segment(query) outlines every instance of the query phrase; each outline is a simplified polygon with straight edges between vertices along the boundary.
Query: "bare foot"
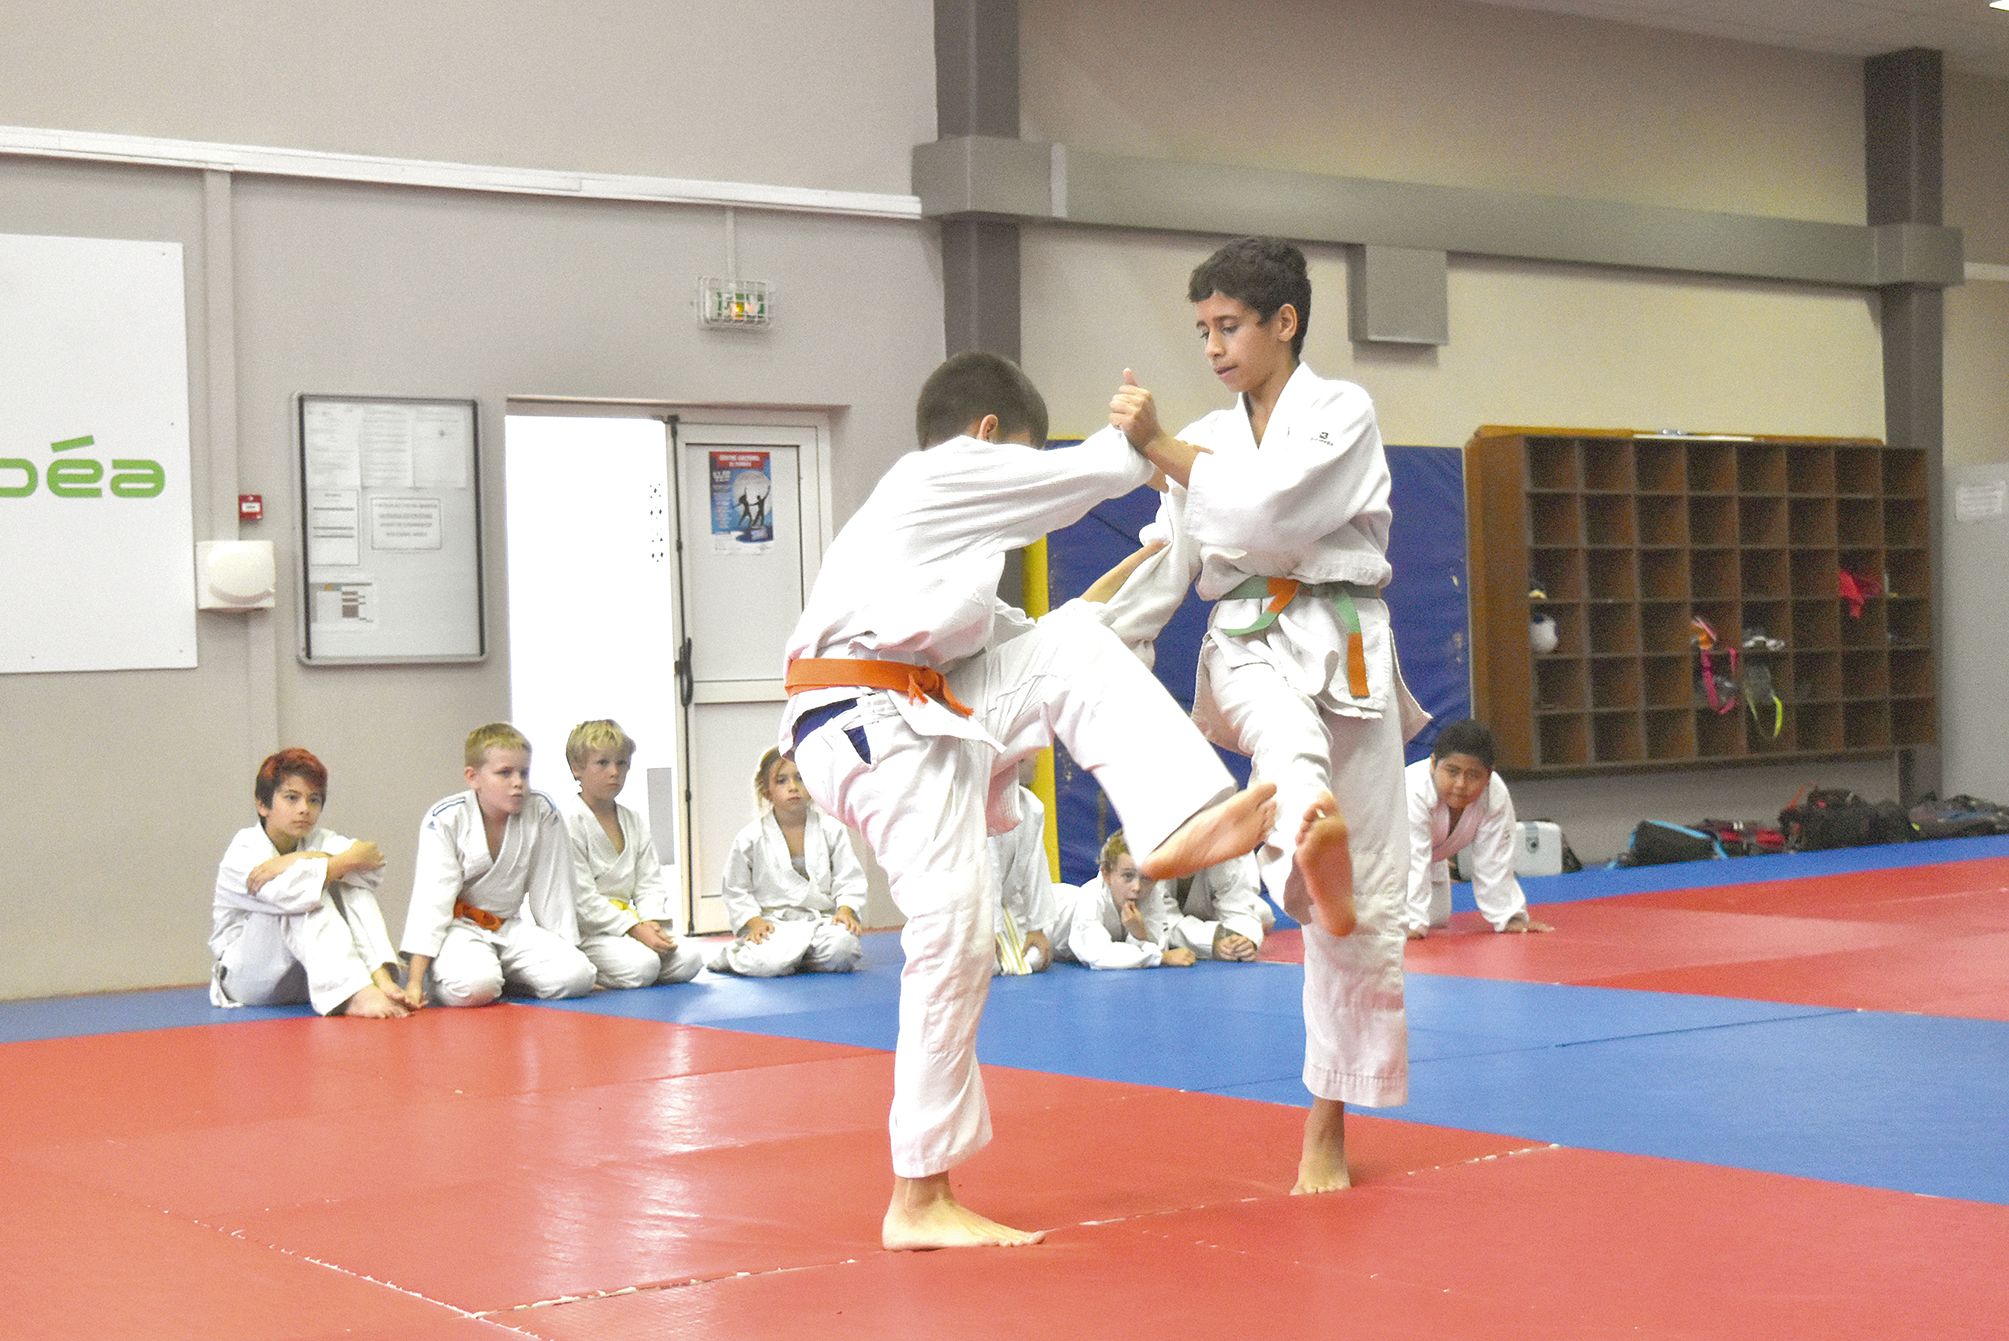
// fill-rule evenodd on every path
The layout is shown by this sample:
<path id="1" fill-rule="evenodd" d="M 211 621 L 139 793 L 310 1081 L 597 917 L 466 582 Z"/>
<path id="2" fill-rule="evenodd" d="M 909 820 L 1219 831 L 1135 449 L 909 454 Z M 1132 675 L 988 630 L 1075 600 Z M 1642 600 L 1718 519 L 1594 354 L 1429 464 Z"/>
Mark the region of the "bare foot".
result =
<path id="1" fill-rule="evenodd" d="M 1348 830 L 1330 793 L 1319 793 L 1305 813 L 1297 835 L 1294 866 L 1301 875 L 1318 925 L 1332 936 L 1345 936 L 1352 932 L 1356 924 Z"/>
<path id="2" fill-rule="evenodd" d="M 882 1223 L 882 1246 L 890 1252 L 976 1246 L 1025 1246 L 1042 1242 L 1044 1232 L 1013 1229 L 985 1217 L 957 1203 L 945 1173 L 918 1179 L 896 1178 L 894 1193 Z"/>
<path id="3" fill-rule="evenodd" d="M 1344 1104 L 1336 1100 L 1315 1099 L 1306 1122 L 1300 1164 L 1292 1195 L 1304 1195 L 1343 1190 L 1351 1186 L 1344 1145 Z"/>
<path id="4" fill-rule="evenodd" d="M 335 1013 L 352 1017 L 369 1018 L 401 1018 L 412 1013 L 403 1001 L 394 998 L 372 984 L 360 990 L 347 1000 Z"/>
<path id="5" fill-rule="evenodd" d="M 1220 862 L 1252 851 L 1270 829 L 1275 819 L 1274 783 L 1258 783 L 1198 812 L 1138 863 L 1139 872 L 1147 879 L 1169 879 L 1192 874 Z"/>

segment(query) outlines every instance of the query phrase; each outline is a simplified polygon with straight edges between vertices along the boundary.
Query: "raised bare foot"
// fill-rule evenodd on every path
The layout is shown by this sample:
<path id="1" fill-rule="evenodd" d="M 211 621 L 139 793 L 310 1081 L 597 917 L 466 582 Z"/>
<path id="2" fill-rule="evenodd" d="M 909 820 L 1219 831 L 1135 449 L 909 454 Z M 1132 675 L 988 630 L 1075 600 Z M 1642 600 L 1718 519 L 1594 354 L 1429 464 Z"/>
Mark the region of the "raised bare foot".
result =
<path id="1" fill-rule="evenodd" d="M 1330 935 L 1345 936 L 1352 932 L 1358 920 L 1354 904 L 1352 873 L 1347 827 L 1331 794 L 1322 792 L 1315 798 L 1302 819 L 1298 833 L 1295 854 L 1295 866 L 1304 883 L 1317 924 Z"/>
<path id="2" fill-rule="evenodd" d="M 1306 1195 L 1342 1190 L 1350 1187 L 1350 1174 L 1346 1161 L 1344 1137 L 1344 1105 L 1337 1101 L 1316 1099 L 1307 1118 L 1299 1171 L 1291 1195 Z"/>
<path id="3" fill-rule="evenodd" d="M 946 1174 L 926 1179 L 896 1179 L 895 1193 L 882 1222 L 882 1246 L 890 1252 L 980 1246 L 1027 1246 L 1043 1241 L 1044 1232 L 1021 1230 L 1005 1226 L 959 1204 L 948 1186 Z"/>
<path id="4" fill-rule="evenodd" d="M 359 990 L 340 1007 L 338 1013 L 351 1017 L 370 1018 L 400 1018 L 408 1015 L 412 1012 L 403 1002 L 388 995 L 374 984 Z"/>
<path id="5" fill-rule="evenodd" d="M 1250 852 L 1271 829 L 1275 816 L 1275 784 L 1259 782 L 1195 814 L 1154 850 L 1139 861 L 1138 870 L 1146 879 L 1170 879 L 1192 874 L 1220 862 Z"/>

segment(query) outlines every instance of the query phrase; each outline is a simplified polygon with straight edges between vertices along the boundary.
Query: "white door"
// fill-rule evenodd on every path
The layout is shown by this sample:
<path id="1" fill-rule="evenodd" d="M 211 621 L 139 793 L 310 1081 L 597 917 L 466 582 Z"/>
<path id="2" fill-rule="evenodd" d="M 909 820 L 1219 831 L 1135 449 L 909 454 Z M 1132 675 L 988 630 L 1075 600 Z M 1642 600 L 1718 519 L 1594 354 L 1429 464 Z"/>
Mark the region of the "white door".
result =
<path id="1" fill-rule="evenodd" d="M 826 430 L 819 421 L 766 423 L 673 420 L 679 502 L 683 650 L 677 666 L 686 713 L 687 776 L 691 777 L 689 866 L 695 897 L 693 929 L 703 933 L 730 929 L 719 890 L 726 855 L 736 834 L 755 814 L 754 778 L 763 753 L 775 744 L 784 700 L 782 669 L 786 639 L 799 615 L 822 552 L 822 461 Z"/>

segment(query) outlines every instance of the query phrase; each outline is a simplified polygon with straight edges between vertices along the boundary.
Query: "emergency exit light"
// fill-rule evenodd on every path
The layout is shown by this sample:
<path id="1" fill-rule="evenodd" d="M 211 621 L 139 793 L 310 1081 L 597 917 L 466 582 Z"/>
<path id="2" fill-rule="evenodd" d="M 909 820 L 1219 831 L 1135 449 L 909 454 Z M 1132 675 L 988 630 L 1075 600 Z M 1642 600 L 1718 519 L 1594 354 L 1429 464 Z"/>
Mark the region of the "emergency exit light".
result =
<path id="1" fill-rule="evenodd" d="M 709 327 L 755 329 L 767 327 L 771 320 L 771 293 L 768 285 L 761 281 L 706 277 L 699 280 L 699 311 L 701 324 Z"/>

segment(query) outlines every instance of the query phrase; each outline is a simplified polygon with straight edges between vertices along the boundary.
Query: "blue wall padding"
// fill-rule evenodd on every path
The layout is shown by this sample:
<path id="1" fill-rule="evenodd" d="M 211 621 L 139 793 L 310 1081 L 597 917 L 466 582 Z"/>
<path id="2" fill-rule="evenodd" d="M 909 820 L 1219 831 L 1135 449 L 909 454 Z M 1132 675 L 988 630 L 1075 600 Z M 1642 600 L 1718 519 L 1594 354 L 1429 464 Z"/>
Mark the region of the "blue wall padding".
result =
<path id="1" fill-rule="evenodd" d="M 1387 447 L 1392 479 L 1390 557 L 1396 576 L 1386 593 L 1406 681 L 1419 701 L 1437 719 L 1408 747 L 1410 761 L 1426 756 L 1437 725 L 1471 715 L 1463 457 L 1460 448 Z M 1074 597 L 1136 547 L 1138 534 L 1156 515 L 1159 497 L 1146 488 L 1096 506 L 1082 521 L 1048 537 L 1049 601 L 1055 607 Z M 1063 880 L 1080 884 L 1093 877 L 1100 845 L 1117 823 L 1094 780 L 1057 748 L 1056 794 Z M 1156 675 L 1183 707 L 1191 710 L 1198 648 L 1207 620 L 1207 604 L 1190 594 L 1157 641 Z M 1238 781 L 1247 780 L 1247 760 L 1223 754 Z"/>

